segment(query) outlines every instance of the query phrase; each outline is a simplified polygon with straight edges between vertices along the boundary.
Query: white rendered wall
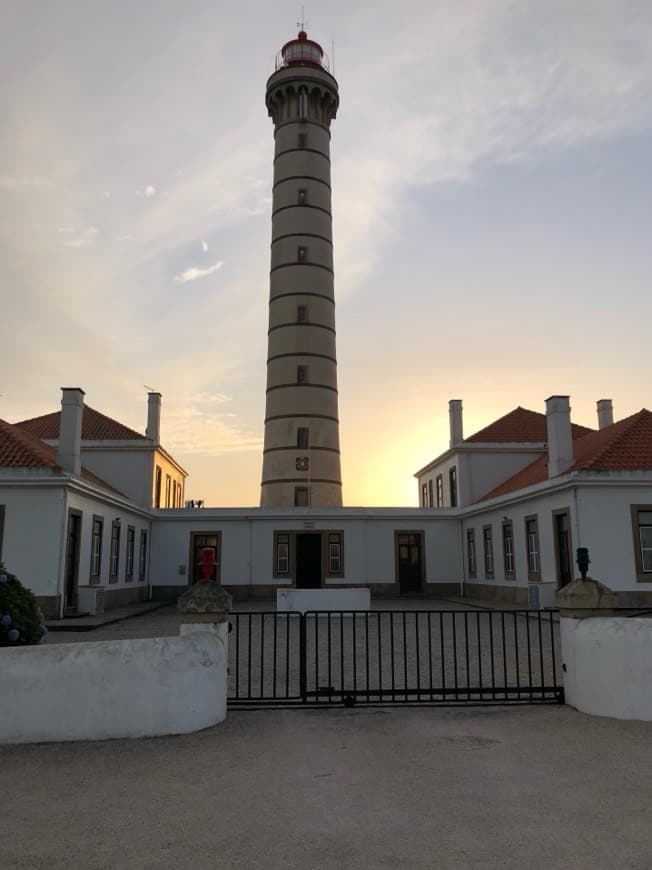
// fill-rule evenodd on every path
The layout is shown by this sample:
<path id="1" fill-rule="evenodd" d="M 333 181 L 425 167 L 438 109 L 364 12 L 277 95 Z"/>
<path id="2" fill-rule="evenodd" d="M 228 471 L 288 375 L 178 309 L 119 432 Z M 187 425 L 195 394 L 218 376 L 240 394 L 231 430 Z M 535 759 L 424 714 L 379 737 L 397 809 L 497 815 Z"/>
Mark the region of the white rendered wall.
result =
<path id="1" fill-rule="evenodd" d="M 58 592 L 60 553 L 64 538 L 65 497 L 63 487 L 13 486 L 4 485 L 0 482 L 0 504 L 5 505 L 4 531 L 1 558 L 9 571 L 15 574 L 36 596 L 55 596 Z"/>
<path id="2" fill-rule="evenodd" d="M 573 558 L 577 546 L 583 546 L 576 541 L 574 501 L 572 489 L 525 499 L 519 502 L 482 510 L 471 516 L 466 516 L 463 521 L 463 529 L 465 553 L 464 558 L 464 576 L 469 582 L 482 584 L 526 587 L 529 583 L 525 523 L 525 517 L 536 516 L 538 521 L 540 567 L 540 583 L 557 585 L 553 516 L 552 510 L 568 509 L 571 528 L 571 545 Z M 502 527 L 504 517 L 512 521 L 515 571 L 511 579 L 504 574 Z M 483 529 L 487 525 L 492 525 L 494 560 L 494 577 L 487 576 L 485 572 Z M 475 531 L 477 577 L 469 577 L 466 548 L 467 532 L 472 527 Z M 545 601 L 545 605 L 555 603 Z"/>
<path id="3" fill-rule="evenodd" d="M 97 448 L 88 446 L 82 442 L 82 464 L 124 495 L 141 505 L 151 507 L 153 503 L 150 493 L 152 457 L 152 448 L 114 449 L 107 447 Z"/>
<path id="4" fill-rule="evenodd" d="M 637 504 L 652 505 L 652 485 L 596 486 L 578 488 L 577 496 L 581 545 L 588 547 L 591 561 L 589 575 L 615 591 L 652 592 L 652 575 L 647 582 L 637 582 L 635 555 L 635 539 L 631 516 L 631 506 Z M 637 482 L 636 475 L 631 475 L 633 482 Z"/>
<path id="5" fill-rule="evenodd" d="M 580 711 L 594 715 L 652 721 L 652 618 L 604 617 L 579 620 L 564 618 L 560 619 L 562 658 L 565 668 L 563 675 L 566 702 Z"/>
<path id="6" fill-rule="evenodd" d="M 201 631 L 174 637 L 5 648 L 0 651 L 0 696 L 3 700 L 0 721 L 0 743 L 16 743 L 146 737 L 191 732 L 222 722 L 226 715 L 227 654 L 224 642 L 216 633 Z"/>
<path id="7" fill-rule="evenodd" d="M 285 582 L 273 574 L 274 533 L 279 531 L 310 532 L 323 530 L 342 531 L 344 535 L 343 555 L 344 575 L 324 578 L 324 585 L 396 583 L 395 531 L 421 531 L 424 535 L 424 578 L 427 583 L 459 581 L 461 567 L 459 522 L 456 518 L 427 516 L 418 509 L 392 512 L 380 508 L 375 516 L 363 510 L 356 516 L 356 509 L 335 509 L 322 515 L 314 510 L 302 512 L 289 509 L 279 512 L 253 509 L 250 514 L 223 509 L 196 511 L 180 511 L 157 515 L 152 524 L 152 549 L 151 582 L 157 585 L 183 585 L 189 580 L 190 533 L 220 532 L 222 550 L 220 580 L 223 585 L 279 585 Z M 180 573 L 180 566 L 184 566 L 185 572 Z"/>
<path id="8" fill-rule="evenodd" d="M 93 584 L 111 589 L 128 588 L 146 585 L 147 570 L 143 581 L 138 578 L 141 529 L 147 531 L 149 548 L 150 520 L 138 512 L 125 509 L 123 505 L 114 503 L 106 499 L 94 498 L 69 489 L 67 504 L 67 509 L 74 509 L 82 513 L 78 586 L 90 585 L 92 526 L 93 516 L 103 517 L 103 535 L 101 557 L 101 571 L 99 579 L 93 577 Z M 120 533 L 117 581 L 110 581 L 110 550 L 112 521 L 120 518 Z M 126 581 L 126 562 L 127 532 L 129 525 L 135 528 L 134 565 L 133 581 Z M 65 549 L 61 558 L 65 558 Z"/>
<path id="9" fill-rule="evenodd" d="M 449 472 L 452 467 L 457 467 L 458 507 L 469 506 L 536 459 L 541 455 L 542 451 L 533 450 L 523 451 L 523 445 L 516 445 L 513 451 L 468 446 L 447 456 L 439 463 L 418 478 L 419 496 L 419 504 L 422 504 L 422 487 L 431 480 L 433 491 L 433 506 L 436 506 L 436 478 L 441 474 L 443 483 L 444 507 L 450 507 L 450 483 Z"/>

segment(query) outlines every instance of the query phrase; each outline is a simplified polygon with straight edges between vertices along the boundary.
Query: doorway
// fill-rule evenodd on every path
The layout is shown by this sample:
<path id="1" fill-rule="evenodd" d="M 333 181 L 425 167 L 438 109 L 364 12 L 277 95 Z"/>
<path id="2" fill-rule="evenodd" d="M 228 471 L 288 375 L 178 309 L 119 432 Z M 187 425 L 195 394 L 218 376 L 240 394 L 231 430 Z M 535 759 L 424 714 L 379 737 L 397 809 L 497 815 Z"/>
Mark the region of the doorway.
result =
<path id="1" fill-rule="evenodd" d="M 321 533 L 297 533 L 296 538 L 296 588 L 305 589 L 321 588 L 322 580 Z"/>
<path id="2" fill-rule="evenodd" d="M 397 571 L 401 594 L 416 593 L 422 591 L 423 571 L 422 546 L 422 532 L 416 532 L 396 533 Z"/>
<path id="3" fill-rule="evenodd" d="M 80 534 L 82 514 L 76 511 L 70 510 L 68 516 L 67 539 L 65 565 L 64 612 L 70 614 L 77 611 L 77 597 L 79 569 Z"/>
<path id="4" fill-rule="evenodd" d="M 191 570 L 190 583 L 194 584 L 203 579 L 207 579 L 211 582 L 220 583 L 220 535 L 217 531 L 212 533 L 191 533 Z M 202 551 L 208 548 L 212 551 L 212 562 L 214 563 L 209 571 L 201 567 Z"/>
<path id="5" fill-rule="evenodd" d="M 555 545 L 557 564 L 557 573 L 558 587 L 561 588 L 570 583 L 573 578 L 571 551 L 570 528 L 569 513 L 565 511 L 554 512 L 555 536 Z"/>

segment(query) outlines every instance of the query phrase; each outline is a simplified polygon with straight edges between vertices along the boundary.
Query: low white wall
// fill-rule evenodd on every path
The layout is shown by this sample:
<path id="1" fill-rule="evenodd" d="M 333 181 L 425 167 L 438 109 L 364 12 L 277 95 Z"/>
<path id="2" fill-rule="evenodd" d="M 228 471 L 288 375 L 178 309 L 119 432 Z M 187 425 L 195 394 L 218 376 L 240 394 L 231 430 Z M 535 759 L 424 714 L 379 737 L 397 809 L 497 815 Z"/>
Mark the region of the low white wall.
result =
<path id="1" fill-rule="evenodd" d="M 143 737 L 192 732 L 222 722 L 226 715 L 227 654 L 224 639 L 216 631 L 204 630 L 173 637 L 19 647 L 0 649 L 0 694 L 2 710 L 0 717 L 0 743 L 20 743 Z"/>
<path id="2" fill-rule="evenodd" d="M 370 591 L 367 587 L 347 589 L 277 589 L 277 611 L 297 611 L 302 613 L 318 610 L 371 610 Z"/>
<path id="3" fill-rule="evenodd" d="M 652 619 L 641 617 L 605 617 L 579 620 L 566 618 L 560 619 L 561 631 L 562 659 L 565 668 L 563 676 L 566 702 L 581 711 L 590 714 L 625 719 L 652 721 Z"/>

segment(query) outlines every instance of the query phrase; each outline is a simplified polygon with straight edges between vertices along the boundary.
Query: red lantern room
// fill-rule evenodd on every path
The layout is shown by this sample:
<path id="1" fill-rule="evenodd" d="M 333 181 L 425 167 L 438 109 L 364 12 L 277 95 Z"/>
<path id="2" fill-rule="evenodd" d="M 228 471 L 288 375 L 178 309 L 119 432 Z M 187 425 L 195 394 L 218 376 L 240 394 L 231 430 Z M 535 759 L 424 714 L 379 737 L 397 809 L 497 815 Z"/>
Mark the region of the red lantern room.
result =
<path id="1" fill-rule="evenodd" d="M 276 69 L 294 66 L 312 66 L 329 71 L 329 58 L 318 43 L 308 38 L 305 31 L 301 30 L 296 38 L 288 42 L 283 46 L 276 59 Z"/>

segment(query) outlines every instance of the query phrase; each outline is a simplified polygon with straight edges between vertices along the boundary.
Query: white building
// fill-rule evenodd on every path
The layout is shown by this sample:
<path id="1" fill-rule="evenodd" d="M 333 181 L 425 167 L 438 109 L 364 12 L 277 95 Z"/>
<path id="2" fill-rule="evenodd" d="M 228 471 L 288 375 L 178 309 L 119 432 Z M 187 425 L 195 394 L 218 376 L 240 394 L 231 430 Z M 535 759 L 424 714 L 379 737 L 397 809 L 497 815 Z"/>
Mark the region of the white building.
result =
<path id="1" fill-rule="evenodd" d="M 568 397 L 558 396 L 547 399 L 545 415 L 519 408 L 470 437 L 463 440 L 461 401 L 450 402 L 451 449 L 417 472 L 422 505 L 433 516 L 439 513 L 438 505 L 457 504 L 463 538 L 464 562 L 461 578 L 467 596 L 525 605 L 530 601 L 547 606 L 554 604 L 556 590 L 575 576 L 574 555 L 578 547 L 588 547 L 592 563 L 591 574 L 616 591 L 621 606 L 652 605 L 652 414 L 645 409 L 614 424 L 611 400 L 598 401 L 598 431 L 571 424 Z"/>
<path id="2" fill-rule="evenodd" d="M 461 439 L 461 405 L 453 405 L 451 436 L 453 447 L 418 473 L 420 492 L 426 492 L 426 506 L 411 508 L 182 508 L 171 503 L 173 496 L 157 509 L 157 464 L 163 477 L 177 473 L 177 490 L 183 492 L 185 472 L 158 443 L 159 396 L 149 398 L 148 438 L 84 406 L 82 390 L 64 390 L 57 438 L 38 439 L 29 429 L 52 436 L 52 415 L 19 424 L 0 423 L 0 559 L 35 592 L 47 616 L 92 611 L 148 598 L 174 598 L 198 577 L 198 558 L 203 547 L 213 548 L 216 565 L 213 577 L 239 597 L 273 597 L 277 588 L 369 586 L 374 595 L 466 596 L 508 603 L 554 605 L 555 590 L 573 576 L 574 551 L 579 546 L 590 548 L 591 574 L 618 592 L 622 606 L 652 605 L 652 413 L 645 410 L 614 424 L 602 412 L 602 428 L 596 431 L 571 426 L 568 398 L 555 396 L 547 401 L 547 416 L 519 408 L 467 439 Z M 129 490 L 142 496 L 138 499 L 118 486 L 148 477 L 150 468 L 152 485 Z M 103 462 L 103 477 L 90 469 L 87 457 Z M 430 507 L 430 480 L 434 502 L 440 489 L 442 505 Z M 134 471 L 137 456 L 145 468 L 140 478 Z"/>

